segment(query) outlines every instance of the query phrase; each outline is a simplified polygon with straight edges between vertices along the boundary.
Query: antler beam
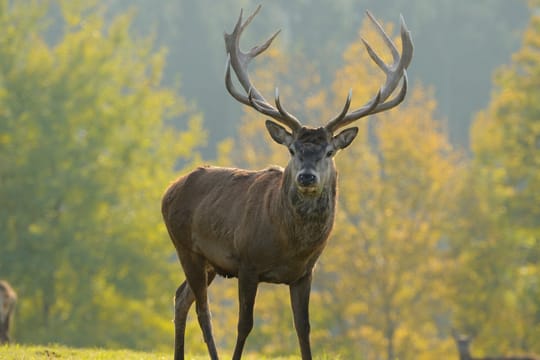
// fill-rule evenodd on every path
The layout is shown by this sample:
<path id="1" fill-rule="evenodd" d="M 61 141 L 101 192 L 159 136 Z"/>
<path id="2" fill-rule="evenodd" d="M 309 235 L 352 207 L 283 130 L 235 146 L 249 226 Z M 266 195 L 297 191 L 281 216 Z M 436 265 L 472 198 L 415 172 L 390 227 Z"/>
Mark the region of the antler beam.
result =
<path id="1" fill-rule="evenodd" d="M 329 131 L 333 132 L 363 117 L 390 109 L 401 103 L 405 97 L 407 90 L 407 75 L 406 71 L 411 61 L 413 54 L 413 46 L 410 34 L 402 16 L 400 17 L 402 50 L 401 55 L 394 44 L 381 25 L 373 16 L 369 11 L 366 11 L 368 17 L 374 24 L 377 30 L 384 40 L 391 52 L 393 59 L 393 64 L 387 65 L 373 49 L 369 43 L 364 39 L 362 40 L 371 58 L 386 75 L 386 81 L 375 96 L 363 106 L 349 113 L 348 109 L 350 105 L 351 92 L 350 92 L 343 110 L 333 119 L 327 123 L 326 127 Z M 397 87 L 401 79 L 403 79 L 401 88 L 398 94 L 394 98 L 387 100 Z"/>
<path id="2" fill-rule="evenodd" d="M 224 33 L 226 49 L 228 54 L 226 68 L 225 81 L 226 87 L 230 94 L 238 101 L 253 108 L 259 112 L 269 116 L 290 128 L 293 132 L 297 130 L 302 126 L 299 120 L 287 111 L 281 104 L 279 97 L 279 92 L 277 87 L 275 93 L 275 101 L 277 108 L 270 104 L 255 87 L 251 81 L 247 69 L 249 62 L 267 49 L 281 30 L 277 31 L 260 46 L 256 46 L 246 53 L 241 51 L 239 47 L 240 37 L 245 28 L 249 25 L 262 6 L 260 4 L 253 13 L 242 23 L 243 12 L 241 10 L 239 18 L 231 34 Z M 231 77 L 231 67 L 247 95 L 240 93 L 234 86 Z"/>

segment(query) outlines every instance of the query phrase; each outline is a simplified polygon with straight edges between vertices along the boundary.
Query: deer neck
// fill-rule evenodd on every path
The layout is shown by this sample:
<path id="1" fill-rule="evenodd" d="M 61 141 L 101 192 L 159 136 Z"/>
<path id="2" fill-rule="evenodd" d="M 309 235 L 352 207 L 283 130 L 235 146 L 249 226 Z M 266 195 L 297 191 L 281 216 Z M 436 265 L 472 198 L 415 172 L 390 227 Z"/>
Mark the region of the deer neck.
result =
<path id="1" fill-rule="evenodd" d="M 286 216 L 289 226 L 293 231 L 296 239 L 304 239 L 316 242 L 324 241 L 328 237 L 333 225 L 335 212 L 336 194 L 336 174 L 323 186 L 320 192 L 315 193 L 304 193 L 296 186 L 290 170 L 286 168 L 283 175 L 282 186 L 282 206 L 287 209 Z"/>

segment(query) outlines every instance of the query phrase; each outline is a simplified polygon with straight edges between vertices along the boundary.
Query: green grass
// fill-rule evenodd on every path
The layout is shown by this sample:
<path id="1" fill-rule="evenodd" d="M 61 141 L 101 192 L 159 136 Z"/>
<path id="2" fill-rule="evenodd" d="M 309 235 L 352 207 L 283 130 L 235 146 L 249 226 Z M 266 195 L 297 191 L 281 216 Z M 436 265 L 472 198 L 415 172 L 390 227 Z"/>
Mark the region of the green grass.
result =
<path id="1" fill-rule="evenodd" d="M 147 353 L 125 350 L 86 349 L 76 349 L 57 345 L 43 346 L 31 346 L 14 345 L 10 346 L 4 346 L 0 347 L 0 359 L 5 360 L 49 360 L 53 359 L 66 360 L 72 359 L 91 360 L 111 360 L 115 359 L 136 360 L 163 360 L 172 358 L 169 354 L 153 353 Z"/>
<path id="2" fill-rule="evenodd" d="M 59 345 L 41 346 L 33 346 L 14 345 L 10 346 L 0 346 L 0 360 L 51 360 L 55 359 L 60 360 L 156 360 L 167 360 L 172 359 L 172 353 L 149 353 L 126 350 L 85 349 L 71 348 Z M 242 359 L 249 360 L 299 360 L 299 356 L 281 357 L 264 357 L 257 354 L 246 354 Z M 204 354 L 202 355 L 193 356 L 187 355 L 186 360 L 207 360 L 208 356 Z M 334 360 L 335 357 L 324 356 L 315 358 L 319 360 Z M 220 356 L 226 360 L 232 355 L 225 353 Z"/>

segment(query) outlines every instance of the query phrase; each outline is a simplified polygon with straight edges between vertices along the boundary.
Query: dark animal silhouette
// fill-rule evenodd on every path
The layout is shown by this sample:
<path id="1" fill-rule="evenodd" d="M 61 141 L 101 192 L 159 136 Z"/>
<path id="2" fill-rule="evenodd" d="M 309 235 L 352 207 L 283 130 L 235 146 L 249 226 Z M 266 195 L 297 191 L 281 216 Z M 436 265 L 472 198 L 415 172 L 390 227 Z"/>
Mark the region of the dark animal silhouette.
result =
<path id="1" fill-rule="evenodd" d="M 473 337 L 465 335 L 459 334 L 453 329 L 452 334 L 457 346 L 460 360 L 540 360 L 540 357 L 533 355 L 519 355 L 497 356 L 492 356 L 476 357 L 471 355 L 470 350 L 470 345 Z"/>
<path id="2" fill-rule="evenodd" d="M 10 343 L 10 337 L 9 335 L 11 318 L 12 318 L 15 306 L 17 300 L 17 296 L 15 292 L 7 281 L 0 280 L 0 344 Z"/>
<path id="3" fill-rule="evenodd" d="M 308 307 L 313 268 L 325 246 L 333 226 L 335 211 L 337 174 L 333 158 L 337 151 L 348 146 L 356 136 L 358 129 L 353 127 L 334 135 L 337 130 L 363 117 L 387 110 L 398 105 L 405 97 L 407 86 L 406 69 L 411 61 L 413 49 L 410 35 L 402 19 L 401 26 L 402 51 L 401 55 L 372 14 L 367 13 L 390 49 L 394 63 L 387 66 L 364 40 L 368 52 L 374 61 L 386 74 L 386 81 L 375 96 L 362 107 L 350 112 L 351 91 L 341 112 L 323 127 L 315 128 L 303 126 L 299 120 L 283 108 L 276 88 L 275 106 L 269 103 L 251 83 L 247 70 L 248 62 L 267 49 L 279 31 L 262 44 L 245 53 L 238 48 L 241 34 L 259 10 L 260 6 L 243 24 L 242 11 L 232 33 L 224 35 L 228 55 L 225 80 L 227 90 L 238 101 L 272 118 L 288 128 L 271 121 L 266 121 L 266 128 L 274 141 L 288 148 L 291 158 L 285 169 L 273 167 L 258 171 L 252 171 L 232 168 L 201 167 L 177 180 L 167 189 L 162 201 L 163 218 L 186 276 L 186 281 L 177 288 L 175 299 L 175 360 L 183 359 L 186 319 L 189 308 L 195 300 L 198 319 L 211 359 L 219 359 L 212 332 L 207 289 L 217 273 L 226 277 L 238 277 L 239 311 L 238 334 L 233 359 L 240 359 L 246 339 L 253 326 L 253 308 L 259 282 L 280 283 L 289 285 L 294 322 L 301 349 L 302 359 L 311 359 Z M 231 81 L 231 66 L 245 92 L 238 91 Z M 390 97 L 401 82 L 401 89 L 394 97 Z"/>

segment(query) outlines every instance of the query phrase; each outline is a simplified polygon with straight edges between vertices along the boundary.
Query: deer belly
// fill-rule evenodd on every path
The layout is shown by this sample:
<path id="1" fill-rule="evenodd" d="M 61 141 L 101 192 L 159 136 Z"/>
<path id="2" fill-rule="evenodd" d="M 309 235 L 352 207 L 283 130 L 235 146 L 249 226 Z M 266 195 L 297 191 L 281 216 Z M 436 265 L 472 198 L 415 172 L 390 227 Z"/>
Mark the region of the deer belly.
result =
<path id="1" fill-rule="evenodd" d="M 308 268 L 307 264 L 303 262 L 299 263 L 294 262 L 292 263 L 275 264 L 267 269 L 262 271 L 259 276 L 260 281 L 264 282 L 290 284 L 296 281 L 304 276 L 308 273 Z"/>

